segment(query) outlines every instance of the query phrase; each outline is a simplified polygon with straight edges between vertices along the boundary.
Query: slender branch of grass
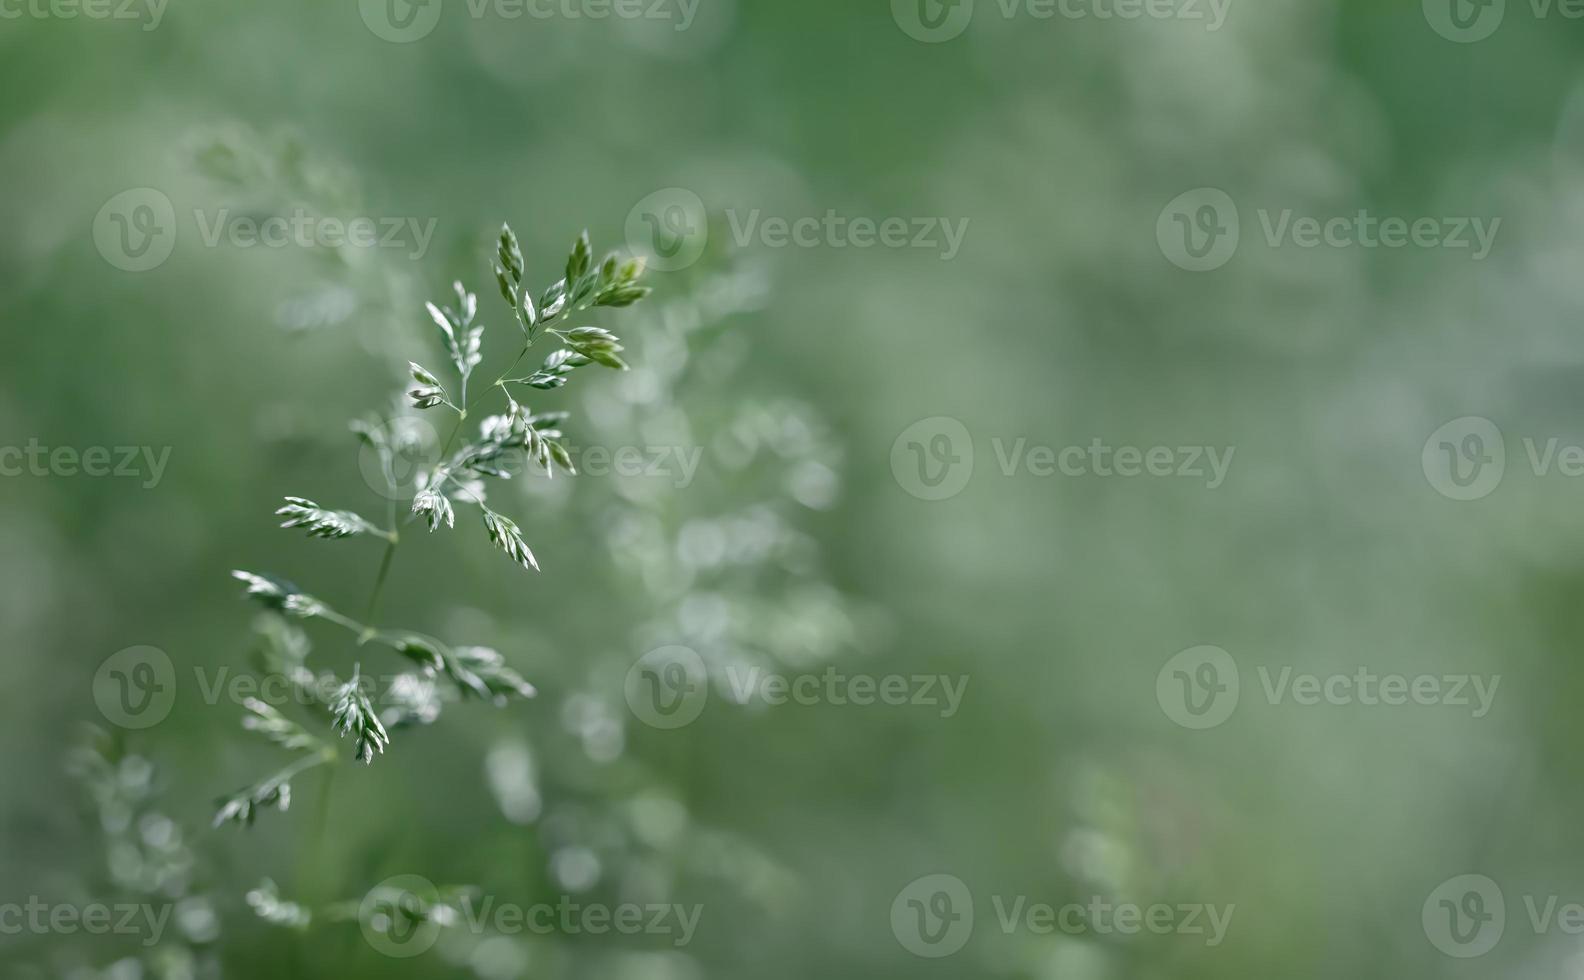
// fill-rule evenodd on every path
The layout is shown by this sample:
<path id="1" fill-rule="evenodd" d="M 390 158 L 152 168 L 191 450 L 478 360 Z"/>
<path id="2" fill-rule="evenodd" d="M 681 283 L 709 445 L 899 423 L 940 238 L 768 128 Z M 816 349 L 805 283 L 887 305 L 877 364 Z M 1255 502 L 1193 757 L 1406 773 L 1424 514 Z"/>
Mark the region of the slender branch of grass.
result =
<path id="1" fill-rule="evenodd" d="M 445 479 L 462 492 L 466 494 L 476 502 L 480 506 L 488 510 L 488 508 L 483 498 L 480 497 L 470 488 L 456 479 L 453 475 L 447 474 Z"/>
<path id="2" fill-rule="evenodd" d="M 525 345 L 511 364 L 483 393 L 478 395 L 470 401 L 463 399 L 465 403 L 463 408 L 458 409 L 458 419 L 440 452 L 440 458 L 445 459 L 464 425 L 469 412 L 491 391 L 500 386 L 528 353 L 530 345 Z"/>
<path id="3" fill-rule="evenodd" d="M 383 468 L 386 481 L 387 521 L 387 545 L 384 551 L 361 628 L 359 632 L 358 646 L 364 645 L 377 631 L 373 624 L 378 611 L 380 599 L 400 540 L 397 522 L 396 503 L 397 486 L 394 474 L 388 463 Z"/>
<path id="4" fill-rule="evenodd" d="M 400 539 L 393 531 L 382 558 L 377 574 L 364 619 L 365 624 L 372 624 L 377 615 L 383 591 Z M 364 625 L 358 641 L 360 646 L 376 635 L 377 631 L 372 625 Z"/>
<path id="5" fill-rule="evenodd" d="M 548 473 L 555 467 L 575 473 L 560 427 L 567 412 L 533 413 L 506 389 L 507 378 L 544 391 L 563 386 L 574 370 L 594 363 L 625 370 L 618 336 L 592 325 L 568 331 L 548 329 L 552 321 L 595 306 L 623 308 L 643 298 L 650 290 L 638 284 L 643 262 L 611 255 L 595 266 L 586 232 L 573 243 L 563 278 L 542 292 L 537 305 L 523 285 L 523 260 L 515 235 L 503 225 L 494 266 L 497 282 L 524 332 L 523 343 L 509 366 L 482 392 L 469 378 L 480 361 L 484 325 L 476 320 L 477 298 L 458 281 L 455 307 L 425 303 L 461 383 L 453 402 L 440 376 L 414 361 L 407 364 L 414 385 L 406 393 L 417 411 L 446 406 L 459 416 L 439 455 L 413 496 L 408 520 L 426 518 L 430 531 L 456 526 L 452 498 L 469 497 L 480 505 L 489 542 L 516 564 L 537 572 L 538 564 L 517 522 L 485 505 L 474 481 L 507 477 L 501 461 L 510 451 L 523 450 Z M 361 621 L 338 611 L 288 580 L 238 569 L 231 574 L 246 585 L 246 594 L 287 619 L 322 619 L 352 633 L 359 648 L 372 641 L 391 648 L 408 662 L 408 672 L 392 680 L 386 693 L 399 695 L 388 704 L 363 689 L 357 665 L 346 683 L 303 666 L 310 649 L 300 630 L 271 637 L 265 652 L 272 666 L 304 690 L 326 677 L 339 685 L 332 698 L 319 698 L 339 736 L 356 736 L 355 758 L 367 764 L 386 751 L 390 730 L 413 721 L 432 722 L 445 700 L 479 697 L 503 705 L 509 697 L 531 698 L 536 691 L 494 651 L 483 647 L 454 647 L 412 632 L 381 629 L 376 623 L 401 539 L 395 457 L 409 445 L 395 430 L 354 423 L 354 430 L 381 458 L 385 489 L 385 528 L 354 512 L 323 507 L 309 498 L 288 496 L 277 512 L 286 528 L 304 528 L 311 537 L 337 541 L 365 534 L 386 541 Z M 304 753 L 280 771 L 218 801 L 214 824 L 251 825 L 260 809 L 287 810 L 291 801 L 291 780 L 302 772 L 337 761 L 340 753 L 286 715 L 261 702 L 251 702 L 244 726 L 288 750 Z M 326 864 L 333 775 L 326 774 L 315 825 L 302 860 Z M 533 344 L 537 326 L 566 344 L 528 378 L 513 379 Z M 482 427 L 471 444 L 461 432 L 471 411 L 499 388 L 507 410 Z M 305 887 L 335 883 L 333 874 L 314 871 L 310 863 L 297 873 Z"/>
<path id="6" fill-rule="evenodd" d="M 466 412 L 464 409 L 459 415 L 458 419 L 440 453 L 440 458 L 445 459 L 456 439 L 464 425 L 466 417 Z"/>
<path id="7" fill-rule="evenodd" d="M 317 878 L 321 887 L 317 894 L 324 900 L 332 896 L 334 881 L 329 872 L 333 856 L 329 848 L 329 830 L 334 777 L 340 766 L 331 766 L 325 770 L 311 844 L 303 851 L 303 860 L 307 865 L 311 874 L 316 864 L 319 871 Z"/>
<path id="8" fill-rule="evenodd" d="M 355 634 L 361 634 L 367 631 L 370 627 L 328 608 L 323 608 L 318 612 L 317 617 L 342 626 Z"/>

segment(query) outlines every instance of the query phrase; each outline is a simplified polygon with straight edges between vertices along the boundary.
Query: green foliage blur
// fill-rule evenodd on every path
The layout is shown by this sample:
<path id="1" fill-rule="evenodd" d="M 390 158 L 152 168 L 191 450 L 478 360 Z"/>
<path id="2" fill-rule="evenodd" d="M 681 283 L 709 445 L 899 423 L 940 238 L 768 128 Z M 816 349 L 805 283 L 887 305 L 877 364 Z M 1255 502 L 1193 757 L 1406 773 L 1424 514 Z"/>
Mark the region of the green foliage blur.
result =
<path id="1" fill-rule="evenodd" d="M 136 447 L 133 475 L 92 477 L 54 463 L 0 476 L 0 745 L 0 906 L 130 904 L 171 911 L 162 936 L 0 926 L 0 973 L 77 980 L 277 978 L 1131 978 L 1567 976 L 1584 950 L 1557 922 L 1535 929 L 1526 899 L 1584 902 L 1569 831 L 1584 803 L 1574 701 L 1584 520 L 1575 477 L 1532 463 L 1530 445 L 1584 446 L 1584 84 L 1584 22 L 1516 0 L 1493 35 L 1464 43 L 1436 30 L 1436 0 L 1232 0 L 1218 30 L 1184 17 L 1095 17 L 1127 0 L 1074 0 L 1049 19 L 997 0 L 919 7 L 973 22 L 945 41 L 909 33 L 909 0 L 644 0 L 667 17 L 569 16 L 601 0 L 499 6 L 483 0 L 116 1 L 110 17 L 66 16 L 48 0 L 0 0 L 0 448 Z M 334 628 L 275 620 L 243 599 L 233 568 L 282 574 L 348 611 L 367 602 L 381 543 L 308 540 L 270 516 L 287 494 L 382 515 L 349 420 L 399 416 L 408 361 L 445 366 L 424 301 L 446 302 L 457 279 L 479 294 L 487 377 L 506 369 L 519 337 L 489 269 L 501 222 L 516 228 L 533 282 L 553 282 L 578 231 L 624 251 L 681 234 L 686 260 L 650 259 L 648 300 L 588 320 L 621 333 L 633 369 L 522 397 L 536 409 L 564 409 L 578 449 L 698 450 L 697 472 L 523 476 L 489 491 L 522 528 L 544 571 L 525 572 L 488 545 L 477 511 L 459 504 L 454 532 L 407 525 L 381 606 L 391 624 L 496 649 L 539 690 L 527 703 L 449 706 L 439 723 L 396 731 L 383 757 L 303 774 L 288 811 L 211 830 L 215 800 L 270 772 L 281 753 L 245 732 L 231 689 L 273 630 L 303 628 L 315 662 L 344 676 L 397 666 Z M 422 956 L 387 956 L 357 913 L 372 886 L 402 874 L 475 889 L 498 905 L 677 903 L 702 909 L 693 936 L 450 928 Z M 1265 691 L 1282 672 L 1501 678 L 1488 713 L 1442 704 L 1300 703 Z M 1020 896 L 1033 903 L 1236 906 L 1224 939 L 1003 926 L 1002 911 Z M 795 676 L 944 677 L 967 684 L 955 713 L 925 704 L 731 703 L 745 669 Z M 1282 216 L 1502 219 L 1489 251 L 1272 241 Z M 1007 459 L 1027 447 L 1236 447 L 1224 481 L 1039 473 Z M 637 658 L 671 644 L 698 651 L 709 666 L 709 700 L 697 720 L 672 730 L 645 723 L 626 698 Z M 1168 659 L 1204 644 L 1228 650 L 1242 675 L 1237 711 L 1204 731 L 1174 723 L 1157 687 Z M 1505 479 L 1478 500 L 1455 500 L 1427 478 L 1438 427 L 1468 415 L 1493 420 L 1506 438 Z M 1480 959 L 1449 958 L 1430 937 L 1437 888 L 1463 874 L 1488 875 L 1506 895 L 1506 934 Z M 1178 195 L 1209 186 L 1238 203 L 1242 239 L 1229 262 L 1195 273 L 1158 233 Z M 102 664 L 138 645 L 162 650 L 178 678 L 168 718 L 130 729 L 101 711 Z M 958 878 L 974 896 L 973 937 L 938 959 L 908 949 L 906 888 L 929 874 Z M 959 492 L 935 501 L 909 476 L 910 426 L 944 417 L 969 433 L 973 473 Z M 238 226 L 294 216 L 370 217 L 394 245 L 257 244 Z M 176 231 L 170 256 L 141 272 L 107 256 L 146 216 L 104 210 L 138 188 L 167 199 Z M 906 220 L 909 244 L 857 243 L 851 220 Z M 962 227 L 960 246 L 913 243 L 913 230 Z M 396 14 L 439 18 L 419 37 L 397 37 Z"/>

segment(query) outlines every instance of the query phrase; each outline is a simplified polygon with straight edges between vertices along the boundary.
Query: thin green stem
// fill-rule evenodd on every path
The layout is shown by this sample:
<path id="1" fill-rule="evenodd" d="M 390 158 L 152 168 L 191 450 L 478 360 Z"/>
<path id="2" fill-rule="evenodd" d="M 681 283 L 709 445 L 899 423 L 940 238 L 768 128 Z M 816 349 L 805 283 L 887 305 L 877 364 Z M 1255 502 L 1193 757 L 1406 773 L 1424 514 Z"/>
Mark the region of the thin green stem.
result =
<path id="1" fill-rule="evenodd" d="M 461 409 L 457 409 L 459 417 L 439 454 L 442 461 L 446 458 L 457 437 L 460 433 L 470 410 L 476 406 L 488 392 L 499 386 L 516 367 L 527 354 L 531 340 L 523 348 L 512 363 L 483 393 L 478 395 Z"/>
<path id="2" fill-rule="evenodd" d="M 352 632 L 358 634 L 362 634 L 370 628 L 366 625 L 341 614 L 327 607 L 323 607 L 317 613 L 318 617 L 342 626 Z"/>
<path id="3" fill-rule="evenodd" d="M 491 388 L 498 386 L 515 370 L 517 366 L 528 353 L 531 340 L 529 345 L 525 345 L 511 365 L 492 383 Z"/>
<path id="4" fill-rule="evenodd" d="M 387 494 L 389 530 L 382 533 L 387 541 L 362 624 L 327 609 L 321 614 L 323 618 L 339 624 L 358 634 L 358 645 L 363 645 L 380 634 L 373 624 L 377 616 L 379 605 L 399 541 L 395 509 L 395 492 L 394 479 L 387 472 L 387 478 L 391 485 Z M 528 353 L 531 337 L 508 368 L 497 377 L 484 394 L 480 394 L 463 408 L 452 406 L 458 413 L 458 419 L 440 453 L 441 459 L 445 459 L 465 423 L 468 413 L 488 392 L 501 385 Z M 452 478 L 453 483 L 468 492 L 459 482 Z"/>
<path id="5" fill-rule="evenodd" d="M 321 786 L 316 817 L 309 845 L 303 849 L 298 866 L 298 887 L 312 906 L 327 900 L 335 888 L 335 880 L 331 873 L 332 857 L 329 832 L 332 795 L 335 775 L 340 765 L 330 765 L 326 770 Z M 305 931 L 300 945 L 296 947 L 296 954 L 305 959 L 309 952 L 309 937 Z M 340 760 L 332 753 L 328 753 L 328 761 L 336 763 Z"/>
<path id="6" fill-rule="evenodd" d="M 470 497 L 482 508 L 487 511 L 490 511 L 483 498 L 479 497 L 477 494 L 464 484 L 448 473 L 445 478 Z"/>
<path id="7" fill-rule="evenodd" d="M 364 624 L 325 608 L 317 614 L 318 618 L 340 625 L 358 637 L 358 645 L 361 646 L 372 641 L 398 649 L 403 641 L 403 634 L 390 632 L 371 625 Z"/>
<path id="8" fill-rule="evenodd" d="M 400 539 L 393 531 L 382 558 L 364 618 L 364 624 L 371 624 L 375 620 L 384 588 Z M 359 637 L 360 646 L 377 633 L 373 625 L 365 625 Z"/>
<path id="9" fill-rule="evenodd" d="M 466 410 L 459 411 L 458 419 L 440 453 L 440 459 L 445 459 L 461 430 L 464 424 L 466 417 Z"/>
<path id="10" fill-rule="evenodd" d="M 321 867 L 329 867 L 329 855 L 326 849 L 329 843 L 328 834 L 329 829 L 334 778 L 339 767 L 333 766 L 326 769 L 321 792 L 315 827 L 315 844 L 308 853 L 318 856 Z"/>
<path id="11" fill-rule="evenodd" d="M 337 762 L 338 758 L 332 749 L 327 746 L 319 750 L 300 758 L 276 773 L 271 779 L 283 782 L 315 767 Z"/>
<path id="12" fill-rule="evenodd" d="M 387 493 L 387 524 L 389 529 L 387 533 L 387 540 L 395 543 L 399 538 L 397 523 L 397 514 L 396 499 L 394 489 L 395 481 L 393 476 L 390 480 L 391 492 Z"/>

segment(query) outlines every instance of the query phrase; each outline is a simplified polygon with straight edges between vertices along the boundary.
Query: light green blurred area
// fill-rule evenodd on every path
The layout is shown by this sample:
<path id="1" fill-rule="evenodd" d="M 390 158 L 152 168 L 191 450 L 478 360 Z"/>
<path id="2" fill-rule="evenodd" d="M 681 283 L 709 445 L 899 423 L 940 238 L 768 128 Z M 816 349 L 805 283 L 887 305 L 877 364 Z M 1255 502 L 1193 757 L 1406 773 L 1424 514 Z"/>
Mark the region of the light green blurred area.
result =
<path id="1" fill-rule="evenodd" d="M 0 960 L 17 976 L 655 977 L 986 976 L 1071 980 L 1165 977 L 1570 975 L 1584 947 L 1556 923 L 1535 930 L 1526 901 L 1584 902 L 1576 656 L 1584 531 L 1579 479 L 1533 469 L 1524 440 L 1583 446 L 1584 23 L 1513 0 L 1493 36 L 1465 45 L 1438 34 L 1419 2 L 1232 1 L 1219 31 L 1188 20 L 1004 17 L 998 0 L 979 0 L 961 37 L 916 41 L 884 0 L 787 4 L 699 0 L 691 23 L 498 16 L 445 0 L 432 33 L 406 44 L 379 37 L 355 2 L 169 3 L 159 20 L 0 19 L 0 447 L 170 447 L 162 479 L 0 476 L 0 688 L 0 903 L 121 901 L 113 837 L 65 767 L 87 724 L 113 730 L 94 703 L 94 674 L 118 649 L 158 646 L 182 676 L 246 667 L 256 609 L 240 601 L 231 568 L 279 572 L 348 610 L 365 601 L 379 548 L 276 530 L 270 513 L 288 493 L 376 514 L 346 420 L 391 408 L 410 360 L 442 363 L 423 305 L 461 279 L 480 294 L 488 374 L 509 362 L 515 330 L 489 279 L 488 251 L 503 219 L 520 234 L 531 280 L 549 283 L 584 226 L 599 250 L 636 248 L 634 209 L 657 192 L 689 191 L 715 216 L 696 265 L 650 272 L 651 301 L 595 320 L 623 333 L 636 370 L 542 397 L 589 446 L 697 445 L 703 461 L 687 487 L 637 478 L 520 479 L 491 492 L 529 537 L 545 572 L 525 575 L 488 548 L 475 512 L 402 550 L 384 607 L 402 626 L 498 648 L 542 693 L 526 706 L 455 708 L 366 769 L 340 766 L 325 810 L 317 775 L 251 831 L 207 830 L 213 799 L 267 772 L 278 752 L 245 739 L 234 703 L 209 704 L 185 679 L 168 721 L 120 738 L 158 768 L 149 788 L 194 855 L 176 877 L 219 925 L 188 935 L 198 965 L 156 961 L 117 936 L 0 936 Z M 348 923 L 292 934 L 259 921 L 242 897 L 267 876 L 293 898 L 357 900 L 373 882 L 404 873 L 478 886 L 505 903 L 652 898 L 703 905 L 697 936 L 683 949 L 651 936 L 464 937 L 411 960 L 383 957 Z M 962 706 L 732 705 L 727 666 L 967 679 Z M 1099 894 L 1123 902 L 1236 906 L 1226 940 L 1003 930 L 996 902 L 1086 903 Z M 1355 674 L 1501 677 L 1488 714 L 1457 706 L 1269 703 L 1260 673 Z M 1225 480 L 1004 474 L 1000 458 L 1020 439 L 1030 446 L 1236 447 Z M 1502 219 L 1491 250 L 1271 245 L 1262 218 L 1356 216 Z M 203 241 L 215 217 L 291 214 L 433 221 L 426 248 L 269 248 Z M 644 726 L 622 698 L 628 666 L 666 643 L 702 648 L 715 683 L 701 719 L 675 732 Z M 839 217 L 967 222 L 960 248 L 767 245 L 747 220 Z M 1486 874 L 1506 896 L 1506 930 L 1494 951 L 1464 962 L 1435 948 L 1420 915 L 1443 881 Z M 898 937 L 891 910 L 910 882 L 938 873 L 962 880 L 975 899 L 974 936 L 950 958 L 914 957 Z M 1156 696 L 1163 664 L 1200 644 L 1227 650 L 1242 678 L 1238 710 L 1207 731 L 1175 725 Z M 1438 494 L 1421 457 L 1432 432 L 1466 415 L 1499 425 L 1508 461 L 1500 487 L 1475 501 Z M 1236 201 L 1242 240 L 1230 262 L 1201 274 L 1174 265 L 1155 234 L 1170 201 L 1206 186 Z M 95 218 L 114 194 L 152 187 L 172 203 L 176 247 L 156 269 L 126 272 L 95 247 Z M 972 477 L 949 500 L 921 500 L 893 448 L 910 425 L 939 417 L 960 421 L 973 447 Z M 344 674 L 365 652 L 314 626 L 315 656 Z"/>

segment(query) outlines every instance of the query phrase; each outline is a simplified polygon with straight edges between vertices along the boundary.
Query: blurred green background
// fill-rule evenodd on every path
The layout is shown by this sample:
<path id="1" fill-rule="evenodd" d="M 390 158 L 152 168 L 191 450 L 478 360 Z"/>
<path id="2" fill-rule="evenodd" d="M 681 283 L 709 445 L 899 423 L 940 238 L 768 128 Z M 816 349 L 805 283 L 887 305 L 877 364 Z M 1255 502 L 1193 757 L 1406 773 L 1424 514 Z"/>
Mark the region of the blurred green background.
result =
<path id="1" fill-rule="evenodd" d="M 173 908 L 162 938 L 0 928 L 5 974 L 23 977 L 1018 977 L 1022 978 L 1574 976 L 1581 940 L 1530 908 L 1584 902 L 1577 665 L 1584 515 L 1577 476 L 1532 462 L 1530 446 L 1584 446 L 1580 262 L 1584 260 L 1584 23 L 1530 2 L 1232 0 L 1213 31 L 1208 1 L 1127 19 L 1107 0 L 1073 0 L 1049 17 L 1000 3 L 645 1 L 645 16 L 584 17 L 600 0 L 558 0 L 545 16 L 466 1 L 122 4 L 104 18 L 0 1 L 1 447 L 169 447 L 158 480 L 23 469 L 0 477 L 0 689 L 0 903 Z M 283 574 L 349 612 L 362 608 L 380 555 L 375 541 L 311 542 L 270 517 L 285 494 L 380 515 L 347 420 L 394 411 L 409 359 L 444 366 L 423 304 L 462 280 L 479 293 L 487 377 L 509 362 L 517 336 L 487 268 L 501 221 L 521 235 L 531 282 L 550 284 L 581 228 L 604 250 L 654 252 L 646 303 L 589 318 L 622 334 L 634 367 L 525 400 L 567 411 L 578 446 L 697 449 L 696 475 L 525 477 L 491 488 L 491 502 L 520 522 L 545 571 L 525 574 L 488 547 L 475 510 L 460 506 L 455 532 L 404 536 L 381 619 L 499 652 L 540 689 L 527 704 L 450 706 L 434 727 L 403 729 L 376 763 L 306 773 L 289 812 L 209 830 L 214 800 L 277 768 L 282 752 L 240 730 L 241 706 L 195 681 L 247 670 L 260 610 L 240 599 L 233 567 Z M 422 956 L 387 957 L 356 922 L 271 925 L 243 897 L 265 878 L 315 911 L 401 874 L 476 887 L 498 905 L 676 903 L 702 908 L 690 942 L 663 936 L 449 929 Z M 944 676 L 968 686 L 951 717 L 932 705 L 732 704 L 733 668 L 789 675 Z M 1017 901 L 1235 906 L 1226 937 L 1004 926 L 998 912 Z M 1085 447 L 1235 447 L 1225 480 L 1004 470 L 1008 446 Z M 1268 676 L 1357 674 L 1501 679 L 1489 708 L 1268 697 Z M 1501 220 L 1489 250 L 1270 239 L 1267 221 L 1371 217 Z M 713 682 L 699 719 L 676 730 L 645 725 L 625 696 L 631 665 L 668 644 L 698 651 Z M 168 655 L 176 681 L 168 718 L 128 730 L 99 708 L 106 659 L 145 644 Z M 1235 711 L 1203 730 L 1173 721 L 1169 659 L 1206 644 L 1228 652 L 1241 682 Z M 402 223 L 396 246 L 249 245 L 235 221 L 295 215 Z M 946 874 L 973 896 L 972 931 L 915 956 L 914 908 L 967 914 L 908 888 Z M 1450 955 L 1434 924 L 1444 897 L 1470 915 L 1505 899 L 1505 929 L 1479 958 Z M 858 244 L 823 219 L 961 226 L 961 245 Z M 332 628 L 303 623 L 317 665 L 396 670 Z M 1435 469 L 1447 424 L 1454 470 L 1506 448 L 1501 483 L 1470 492 Z M 1236 251 L 1202 272 L 1171 236 L 1228 225 L 1241 229 Z M 1220 190 L 1238 211 L 1181 209 L 1174 204 L 1199 187 Z M 784 245 L 761 222 L 810 217 L 820 228 Z M 1486 875 L 1481 907 L 1451 880 Z M 1468 416 L 1501 432 L 1466 442 Z"/>

